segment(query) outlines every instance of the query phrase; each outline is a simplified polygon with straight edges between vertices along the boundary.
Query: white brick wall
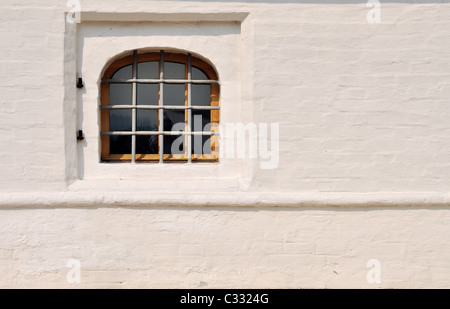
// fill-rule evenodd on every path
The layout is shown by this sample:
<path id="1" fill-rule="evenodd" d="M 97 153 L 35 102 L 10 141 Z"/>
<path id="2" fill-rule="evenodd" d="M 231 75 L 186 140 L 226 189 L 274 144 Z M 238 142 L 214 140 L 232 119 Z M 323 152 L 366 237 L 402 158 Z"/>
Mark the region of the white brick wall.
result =
<path id="1" fill-rule="evenodd" d="M 341 4 L 294 3 L 290 1 L 233 2 L 221 1 L 81 1 L 82 22 L 78 29 L 65 23 L 65 1 L 3 0 L 0 5 L 0 178 L 0 287 L 320 287 L 449 287 L 450 255 L 446 245 L 449 231 L 450 131 L 448 100 L 450 93 L 450 3 L 382 3 L 381 24 L 368 24 L 366 3 Z M 233 161 L 227 171 L 212 168 L 207 179 L 200 179 L 195 169 L 183 168 L 178 180 L 166 177 L 177 172 L 177 166 L 155 168 L 162 179 L 150 179 L 150 168 L 115 167 L 106 174 L 96 176 L 80 167 L 100 167 L 83 144 L 76 145 L 75 130 L 80 126 L 86 131 L 90 148 L 97 142 L 95 106 L 98 102 L 97 84 L 100 73 L 92 63 L 104 54 L 93 53 L 94 42 L 108 43 L 119 52 L 131 42 L 190 46 L 213 58 L 223 79 L 222 119 L 280 123 L 280 164 L 275 170 L 261 170 L 257 161 Z M 179 23 L 178 33 L 130 38 L 114 36 L 122 25 L 155 31 L 164 22 Z M 84 27 L 101 19 L 106 23 L 120 20 L 112 35 L 80 40 Z M 243 21 L 221 36 L 215 31 L 204 31 L 200 23 L 186 23 L 191 19 L 213 22 L 212 16 L 229 26 L 235 19 Z M 66 283 L 66 261 L 72 258 L 81 260 L 82 283 L 74 286 Z M 381 284 L 369 285 L 366 280 L 367 260 L 377 258 L 382 264 Z M 74 89 L 75 75 L 80 69 L 86 77 L 86 93 Z M 225 42 L 234 55 L 228 68 L 220 42 Z M 202 45 L 185 35 L 181 33 L 194 28 Z"/>
<path id="2" fill-rule="evenodd" d="M 117 287 L 138 288 L 327 288 L 449 288 L 449 260 L 450 250 L 448 246 L 450 215 L 446 208 L 405 208 L 387 209 L 377 208 L 360 210 L 352 208 L 342 209 L 327 208 L 323 209 L 249 208 L 240 209 L 208 208 L 124 208 L 71 209 L 60 208 L 42 209 L 3 209 L 0 218 L 1 233 L 0 240 L 0 287 L 97 288 Z M 80 260 L 81 284 L 70 284 L 65 280 L 68 270 L 66 264 L 69 259 Z M 372 258 L 381 262 L 381 283 L 369 284 L 365 278 L 369 269 L 365 265 Z"/>

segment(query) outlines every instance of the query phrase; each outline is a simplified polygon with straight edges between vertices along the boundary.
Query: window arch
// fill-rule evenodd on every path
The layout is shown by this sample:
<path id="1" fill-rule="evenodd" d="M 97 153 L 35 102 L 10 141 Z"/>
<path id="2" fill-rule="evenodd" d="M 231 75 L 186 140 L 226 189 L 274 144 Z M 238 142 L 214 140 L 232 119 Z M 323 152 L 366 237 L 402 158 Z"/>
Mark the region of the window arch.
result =
<path id="1" fill-rule="evenodd" d="M 185 162 L 201 161 L 212 162 L 218 161 L 219 131 L 219 95 L 220 87 L 217 73 L 212 66 L 205 61 L 188 53 L 168 52 L 163 50 L 156 52 L 141 52 L 136 50 L 109 64 L 103 75 L 101 85 L 101 106 L 101 159 L 105 162 L 115 161 L 130 162 L 168 162 L 172 161 Z"/>

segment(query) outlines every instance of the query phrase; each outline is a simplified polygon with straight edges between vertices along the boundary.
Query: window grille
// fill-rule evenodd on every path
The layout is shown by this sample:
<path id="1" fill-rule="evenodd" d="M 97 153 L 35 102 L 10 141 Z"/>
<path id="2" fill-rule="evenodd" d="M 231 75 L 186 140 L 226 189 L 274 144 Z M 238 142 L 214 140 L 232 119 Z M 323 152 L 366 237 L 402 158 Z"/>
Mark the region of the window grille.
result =
<path id="1" fill-rule="evenodd" d="M 219 130 L 219 81 L 215 70 L 206 62 L 189 54 L 174 53 L 166 51 L 139 53 L 136 49 L 133 54 L 115 61 L 106 69 L 101 86 L 101 123 L 102 161 L 150 162 L 155 161 L 160 163 L 174 161 L 184 162 L 203 161 L 218 162 Z M 182 92 L 184 86 L 184 98 Z"/>

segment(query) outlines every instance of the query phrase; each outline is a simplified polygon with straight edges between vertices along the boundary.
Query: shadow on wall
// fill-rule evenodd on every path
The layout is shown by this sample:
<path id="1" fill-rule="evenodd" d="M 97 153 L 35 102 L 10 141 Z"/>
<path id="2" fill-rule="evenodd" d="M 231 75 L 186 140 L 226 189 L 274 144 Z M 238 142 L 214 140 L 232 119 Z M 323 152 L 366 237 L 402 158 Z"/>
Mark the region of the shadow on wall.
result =
<path id="1" fill-rule="evenodd" d="M 214 22 L 202 21 L 201 23 L 206 25 L 211 24 L 211 27 L 198 27 L 198 22 L 183 22 L 183 24 L 178 24 L 174 22 L 170 22 L 162 24 L 156 21 L 151 28 L 146 23 L 140 24 L 118 21 L 116 22 L 96 22 L 89 24 L 89 29 L 83 29 L 82 38 L 113 37 L 151 36 L 190 36 L 194 35 L 199 36 L 221 36 L 235 34 L 240 34 L 240 27 L 237 27 L 235 23 L 227 21 L 223 22 Z M 133 32 L 130 32 L 130 28 L 132 28 Z"/>
<path id="2" fill-rule="evenodd" d="M 84 178 L 84 150 L 87 146 L 87 141 L 85 137 L 83 140 L 77 142 L 77 155 L 78 163 L 77 165 L 78 179 L 83 180 Z M 83 95 L 87 94 L 86 93 L 86 87 L 81 88 L 83 89 L 77 91 L 77 126 L 77 130 L 83 128 L 83 106 L 82 101 Z"/>

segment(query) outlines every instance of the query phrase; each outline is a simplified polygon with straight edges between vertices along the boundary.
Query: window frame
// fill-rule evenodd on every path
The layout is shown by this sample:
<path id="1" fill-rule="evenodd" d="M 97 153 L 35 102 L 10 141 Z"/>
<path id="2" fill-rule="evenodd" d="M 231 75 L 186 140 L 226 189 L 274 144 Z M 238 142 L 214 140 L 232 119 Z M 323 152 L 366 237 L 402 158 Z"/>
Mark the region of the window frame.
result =
<path id="1" fill-rule="evenodd" d="M 188 53 L 173 52 L 164 50 L 158 51 L 142 51 L 134 50 L 134 52 L 114 61 L 107 68 L 102 76 L 100 95 L 100 110 L 101 162 L 157 162 L 161 163 L 168 162 L 219 162 L 219 135 L 220 105 L 219 101 L 220 91 L 220 83 L 216 71 L 209 63 Z M 185 84 L 185 105 L 176 109 L 185 109 L 185 130 L 181 133 L 163 131 L 163 113 L 167 110 L 174 110 L 173 106 L 164 105 L 164 84 Z M 115 107 L 110 106 L 110 83 L 123 83 L 132 85 L 133 100 L 131 105 Z M 110 132 L 110 110 L 116 108 L 132 111 L 132 130 L 125 132 Z M 139 109 L 150 110 L 158 110 L 158 131 L 136 131 L 136 114 Z M 158 105 L 137 105 L 136 88 L 139 83 L 152 84 L 158 84 Z M 191 132 L 192 110 L 211 110 L 211 129 L 207 132 Z M 185 135 L 185 153 L 181 155 L 163 154 L 163 138 L 167 135 Z M 158 154 L 136 154 L 136 135 L 158 135 Z M 191 105 L 191 84 L 209 84 L 211 90 L 209 106 L 199 106 Z M 132 154 L 110 154 L 110 135 L 130 135 L 132 139 Z M 158 61 L 159 79 L 137 79 L 137 65 L 141 62 Z M 202 135 L 211 136 L 211 154 L 198 154 L 186 155 L 192 151 L 192 135 Z M 185 68 L 185 79 L 164 79 L 164 62 L 172 62 L 184 64 Z M 112 80 L 113 75 L 120 69 L 132 64 L 132 78 L 127 80 Z M 193 66 L 206 73 L 208 80 L 195 80 L 191 79 Z"/>

